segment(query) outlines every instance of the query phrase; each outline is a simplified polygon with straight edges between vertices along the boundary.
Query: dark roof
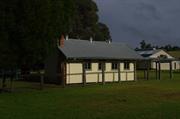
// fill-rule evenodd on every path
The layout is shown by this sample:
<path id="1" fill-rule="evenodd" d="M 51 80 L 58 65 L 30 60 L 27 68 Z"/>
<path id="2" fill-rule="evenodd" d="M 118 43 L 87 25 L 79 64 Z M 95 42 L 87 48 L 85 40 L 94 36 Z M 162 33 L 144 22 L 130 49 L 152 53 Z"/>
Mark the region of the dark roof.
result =
<path id="1" fill-rule="evenodd" d="M 99 41 L 95 41 L 91 42 L 86 40 L 80 40 L 70 39 L 64 41 L 64 47 L 59 47 L 59 48 L 63 53 L 66 57 L 66 58 L 87 59 L 125 59 L 132 60 L 139 59 L 143 59 L 139 54 L 132 49 L 127 46 L 126 44 L 120 43 L 110 43 Z"/>

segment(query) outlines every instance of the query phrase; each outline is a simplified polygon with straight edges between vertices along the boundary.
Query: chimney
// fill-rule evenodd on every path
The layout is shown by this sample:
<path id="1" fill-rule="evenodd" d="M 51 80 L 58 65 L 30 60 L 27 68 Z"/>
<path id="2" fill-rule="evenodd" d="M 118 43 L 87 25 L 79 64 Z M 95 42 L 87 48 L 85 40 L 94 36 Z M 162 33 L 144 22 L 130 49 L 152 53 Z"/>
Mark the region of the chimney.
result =
<path id="1" fill-rule="evenodd" d="M 67 34 L 66 36 L 66 40 L 69 40 L 69 36 Z"/>
<path id="2" fill-rule="evenodd" d="M 111 40 L 110 39 L 106 41 L 108 42 L 106 43 L 111 44 Z"/>
<path id="3" fill-rule="evenodd" d="M 64 40 L 64 35 L 61 35 L 61 37 L 59 41 L 59 46 L 63 48 L 64 46 L 64 42 L 65 38 Z"/>
<path id="4" fill-rule="evenodd" d="M 90 42 L 92 43 L 93 42 L 93 38 L 91 36 L 90 38 Z"/>

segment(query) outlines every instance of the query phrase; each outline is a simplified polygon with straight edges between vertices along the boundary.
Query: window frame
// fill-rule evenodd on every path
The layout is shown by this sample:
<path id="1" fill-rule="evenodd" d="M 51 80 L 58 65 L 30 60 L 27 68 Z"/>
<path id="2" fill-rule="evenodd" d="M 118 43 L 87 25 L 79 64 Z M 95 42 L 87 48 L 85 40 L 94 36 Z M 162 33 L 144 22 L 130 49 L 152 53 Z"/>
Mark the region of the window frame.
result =
<path id="1" fill-rule="evenodd" d="M 98 70 L 101 71 L 102 69 L 102 64 L 104 63 L 98 63 Z M 105 71 L 106 69 L 106 64 L 105 62 L 104 69 Z M 100 67 L 101 65 L 101 69 Z"/>
<path id="2" fill-rule="evenodd" d="M 92 69 L 92 63 L 90 62 L 86 62 L 84 66 L 84 69 L 87 71 L 91 71 Z"/>
<path id="3" fill-rule="evenodd" d="M 130 62 L 124 62 L 124 70 L 130 70 Z"/>
<path id="4" fill-rule="evenodd" d="M 111 69 L 114 70 L 118 70 L 118 63 L 117 62 L 113 62 L 112 64 L 111 62 Z"/>

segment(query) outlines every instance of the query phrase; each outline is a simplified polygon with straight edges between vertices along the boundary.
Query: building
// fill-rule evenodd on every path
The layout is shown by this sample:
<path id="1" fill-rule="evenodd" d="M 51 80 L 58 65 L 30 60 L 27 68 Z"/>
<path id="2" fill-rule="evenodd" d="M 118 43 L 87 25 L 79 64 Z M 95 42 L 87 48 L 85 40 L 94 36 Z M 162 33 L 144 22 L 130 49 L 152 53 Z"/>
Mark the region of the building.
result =
<path id="1" fill-rule="evenodd" d="M 132 49 L 130 48 L 125 44 L 120 43 L 116 43 L 97 41 L 93 41 L 92 38 L 89 40 L 85 40 L 69 39 L 67 36 L 66 39 L 62 36 L 58 44 L 58 50 L 51 56 L 47 59 L 46 72 L 46 80 L 48 81 L 55 82 L 61 84 L 76 84 L 80 83 L 84 84 L 89 83 L 98 83 L 113 82 L 128 81 L 132 81 L 136 80 L 136 61 L 139 60 L 144 59 Z"/>
<path id="2" fill-rule="evenodd" d="M 137 53 L 144 57 L 146 59 L 150 59 L 151 61 L 150 67 L 151 69 L 155 69 L 158 67 L 156 66 L 157 60 L 161 60 L 160 66 L 161 68 L 161 70 L 169 70 L 170 68 L 169 61 L 171 61 L 172 65 L 172 70 L 176 70 L 180 69 L 180 61 L 169 54 L 163 50 L 161 49 L 152 49 L 148 50 L 141 50 L 137 51 Z M 146 65 L 142 63 L 146 63 L 144 62 L 139 62 L 138 64 L 138 68 L 140 68 L 140 69 L 144 66 Z"/>

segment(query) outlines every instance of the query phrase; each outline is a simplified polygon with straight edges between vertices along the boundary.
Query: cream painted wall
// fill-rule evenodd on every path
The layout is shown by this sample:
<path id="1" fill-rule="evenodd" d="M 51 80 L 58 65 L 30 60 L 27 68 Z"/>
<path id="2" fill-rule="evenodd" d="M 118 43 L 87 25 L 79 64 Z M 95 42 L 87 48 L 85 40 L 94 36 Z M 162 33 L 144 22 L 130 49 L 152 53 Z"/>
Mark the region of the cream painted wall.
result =
<path id="1" fill-rule="evenodd" d="M 180 68 L 180 61 L 174 61 L 173 63 L 173 67 L 175 70 L 179 70 Z M 175 65 L 176 62 L 176 67 Z"/>
<path id="2" fill-rule="evenodd" d="M 91 66 L 92 69 L 88 71 L 87 69 L 86 74 L 86 82 L 89 83 L 95 82 L 96 84 L 98 82 L 98 78 L 101 78 L 97 76 L 99 75 L 97 74 L 102 72 L 98 70 L 98 63 L 93 63 L 91 64 L 92 68 Z M 98 72 L 98 73 L 97 73 L 97 72 Z"/>
<path id="3" fill-rule="evenodd" d="M 67 74 L 66 82 L 67 84 L 78 83 L 82 83 L 82 64 L 74 63 L 67 63 L 66 67 L 67 71 L 66 75 Z"/>
<path id="4" fill-rule="evenodd" d="M 173 70 L 177 70 L 180 69 L 180 62 L 178 61 L 173 61 L 172 64 L 172 68 Z M 168 63 L 161 63 L 161 70 L 169 70 L 170 68 L 170 64 Z M 155 69 L 156 69 L 156 63 L 154 61 L 152 64 L 152 68 Z M 175 67 L 175 65 L 176 65 L 176 66 Z"/>
<path id="5" fill-rule="evenodd" d="M 66 83 L 69 84 L 78 83 L 82 83 L 82 64 L 80 63 L 67 63 L 67 78 Z M 95 83 L 102 82 L 102 71 L 100 70 L 98 70 L 98 63 L 92 63 L 92 69 L 87 71 L 86 72 L 86 82 L 89 83 Z M 129 70 L 125 70 L 124 67 L 124 63 L 120 63 L 121 79 L 121 81 L 133 81 L 134 79 L 134 64 L 132 63 L 130 63 L 130 68 Z M 105 82 L 113 82 L 118 81 L 118 70 L 112 70 L 111 67 L 111 63 L 106 63 L 105 66 Z"/>
<path id="6" fill-rule="evenodd" d="M 169 54 L 162 50 L 160 50 L 160 51 L 150 56 L 150 58 L 157 58 L 161 55 L 165 55 L 169 58 L 172 59 L 173 57 L 169 55 Z M 173 61 L 172 66 L 172 68 L 173 70 L 180 69 L 180 65 L 179 61 Z M 170 67 L 169 63 L 161 63 L 161 69 L 164 70 L 169 70 L 170 68 Z M 156 67 L 156 63 L 154 62 L 153 61 L 151 65 L 154 70 Z M 176 64 L 176 68 L 175 66 Z"/>
<path id="7" fill-rule="evenodd" d="M 130 63 L 130 69 L 129 70 L 125 70 L 124 67 L 124 63 L 121 63 L 121 71 L 123 71 L 123 73 L 121 73 L 121 81 L 130 81 L 134 80 L 134 64 L 132 63 Z"/>
<path id="8" fill-rule="evenodd" d="M 112 66 L 111 66 L 112 64 L 111 63 L 106 63 L 106 66 L 105 66 L 106 68 L 105 68 L 106 70 L 105 70 L 105 80 L 106 82 L 112 82 L 115 81 L 115 76 L 117 74 L 118 70 L 113 70 L 111 69 Z M 118 77 L 117 75 L 116 77 Z M 116 80 L 118 80 L 118 78 Z M 115 74 L 116 73 L 116 74 Z"/>

